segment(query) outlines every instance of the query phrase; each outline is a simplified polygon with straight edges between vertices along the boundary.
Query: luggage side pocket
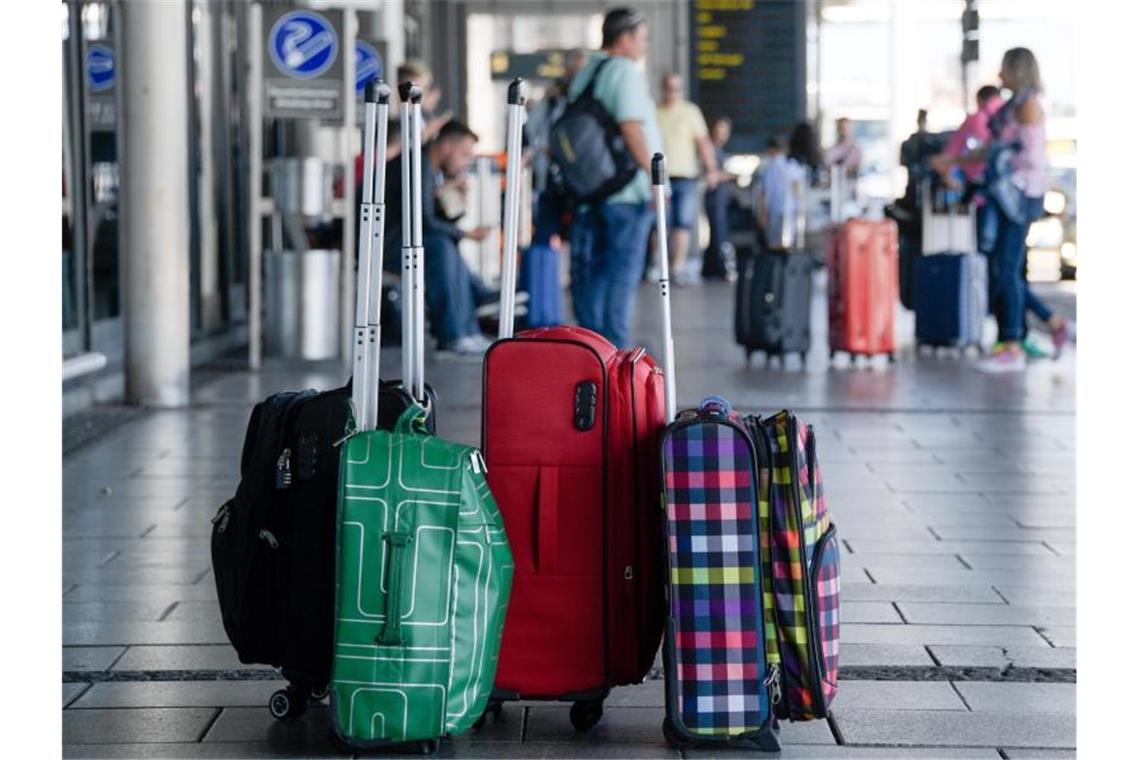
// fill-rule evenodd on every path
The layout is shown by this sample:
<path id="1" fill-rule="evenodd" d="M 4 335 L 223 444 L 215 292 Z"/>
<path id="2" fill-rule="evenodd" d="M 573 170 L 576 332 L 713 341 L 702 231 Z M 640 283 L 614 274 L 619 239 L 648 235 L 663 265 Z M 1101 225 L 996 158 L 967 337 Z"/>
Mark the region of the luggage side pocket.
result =
<path id="1" fill-rule="evenodd" d="M 817 671 L 811 676 L 819 681 L 815 699 L 822 698 L 823 702 L 814 706 L 815 717 L 825 717 L 838 688 L 840 624 L 840 550 L 836 527 L 832 523 L 814 549 L 811 567 L 811 583 L 807 591 L 813 598 L 814 615 L 809 622 L 815 629 L 816 657 Z"/>
<path id="2" fill-rule="evenodd" d="M 242 650 L 244 644 L 240 622 L 243 599 L 249 572 L 249 548 L 241 530 L 241 517 L 237 498 L 225 502 L 212 519 L 211 542 L 211 557 L 217 596 L 225 630 L 235 649 Z"/>

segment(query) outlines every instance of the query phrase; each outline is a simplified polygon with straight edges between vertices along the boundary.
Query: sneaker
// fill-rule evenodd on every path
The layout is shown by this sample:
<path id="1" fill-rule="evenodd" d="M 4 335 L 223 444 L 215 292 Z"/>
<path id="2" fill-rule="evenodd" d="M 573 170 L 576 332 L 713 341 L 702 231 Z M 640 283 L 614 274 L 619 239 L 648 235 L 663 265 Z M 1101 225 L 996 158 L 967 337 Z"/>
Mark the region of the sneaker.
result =
<path id="1" fill-rule="evenodd" d="M 1055 347 L 1043 345 L 1040 338 L 1035 333 L 1029 333 L 1021 342 L 1021 348 L 1028 358 L 1034 360 L 1055 357 Z"/>
<path id="2" fill-rule="evenodd" d="M 1052 331 L 1053 355 L 1054 360 L 1059 359 L 1064 347 L 1069 341 L 1075 337 L 1075 331 L 1072 326 L 1070 321 L 1062 318 L 1060 327 Z"/>
<path id="3" fill-rule="evenodd" d="M 466 336 L 462 340 L 466 341 L 467 345 L 473 349 L 481 352 L 485 351 L 492 345 L 493 341 L 482 334 L 481 333 Z"/>
<path id="4" fill-rule="evenodd" d="M 448 359 L 464 361 L 481 361 L 487 347 L 474 336 L 464 336 L 449 344 L 440 348 L 437 354 L 440 359 Z"/>
<path id="5" fill-rule="evenodd" d="M 988 374 L 997 374 L 1019 372 L 1026 370 L 1026 355 L 1018 346 L 999 348 L 989 355 L 975 364 L 973 369 Z"/>

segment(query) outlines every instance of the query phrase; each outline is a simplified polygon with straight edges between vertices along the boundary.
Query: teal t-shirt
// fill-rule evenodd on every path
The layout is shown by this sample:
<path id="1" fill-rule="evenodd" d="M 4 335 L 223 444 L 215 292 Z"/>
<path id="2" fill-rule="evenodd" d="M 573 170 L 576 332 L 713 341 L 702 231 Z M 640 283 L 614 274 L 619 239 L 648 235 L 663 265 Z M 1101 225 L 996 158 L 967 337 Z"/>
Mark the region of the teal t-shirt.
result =
<path id="1" fill-rule="evenodd" d="M 642 121 L 648 150 L 650 154 L 663 150 L 663 143 L 656 117 L 656 106 L 652 98 L 647 78 L 628 57 L 615 56 L 611 62 L 603 69 L 594 87 L 594 96 L 618 122 L 627 121 Z M 651 198 L 651 183 L 647 172 L 640 170 L 634 179 L 618 192 L 606 199 L 605 203 L 647 203 Z M 583 69 L 576 74 L 569 91 L 569 97 L 572 101 L 584 90 L 599 63 L 610 56 L 603 52 L 595 52 Z"/>

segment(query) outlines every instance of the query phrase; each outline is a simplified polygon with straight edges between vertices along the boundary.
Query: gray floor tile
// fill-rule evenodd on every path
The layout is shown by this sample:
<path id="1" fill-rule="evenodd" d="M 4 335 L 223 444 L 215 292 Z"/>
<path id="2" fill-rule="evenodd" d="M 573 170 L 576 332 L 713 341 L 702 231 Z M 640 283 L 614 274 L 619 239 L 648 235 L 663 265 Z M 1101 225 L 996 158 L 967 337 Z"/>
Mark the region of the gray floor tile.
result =
<path id="1" fill-rule="evenodd" d="M 65 600 L 62 607 L 64 623 L 108 621 L 157 621 L 169 605 L 158 602 L 71 602 Z"/>
<path id="2" fill-rule="evenodd" d="M 848 642 L 845 637 L 845 629 L 841 627 L 841 638 L 840 655 L 841 667 L 882 666 L 932 666 L 933 662 L 922 644 L 873 644 Z"/>
<path id="3" fill-rule="evenodd" d="M 588 744 L 629 742 L 652 745 L 667 749 L 661 730 L 663 714 L 659 708 L 625 707 L 611 707 L 607 704 L 601 721 L 586 734 L 578 733 L 569 722 L 568 705 L 537 706 L 528 708 L 526 735 L 527 742 Z"/>
<path id="4" fill-rule="evenodd" d="M 1010 760 L 1075 760 L 1077 756 L 1076 750 L 1059 750 L 1037 749 L 1031 750 L 1025 749 L 1010 748 L 1004 749 L 1005 755 Z"/>
<path id="5" fill-rule="evenodd" d="M 847 745 L 834 747 L 814 746 L 792 746 L 783 748 L 779 756 L 783 760 L 784 758 L 810 760 L 886 760 L 890 758 L 899 758 L 905 760 L 998 760 L 1000 756 L 996 749 L 973 748 L 889 747 L 860 747 Z"/>
<path id="6" fill-rule="evenodd" d="M 832 710 L 841 710 L 848 706 L 858 709 L 904 710 L 967 710 L 966 706 L 948 682 L 905 682 L 842 680 L 832 706 Z"/>
<path id="7" fill-rule="evenodd" d="M 65 682 L 62 685 L 62 705 L 65 709 L 90 687 L 88 683 Z"/>
<path id="8" fill-rule="evenodd" d="M 133 621 L 105 621 L 101 622 L 63 624 L 63 644 L 68 645 L 88 645 L 173 644 L 225 644 L 228 640 L 221 626 L 186 621 L 141 622 Z"/>
<path id="9" fill-rule="evenodd" d="M 848 624 L 841 628 L 841 642 L 880 644 L 924 644 L 993 645 L 1003 646 L 1016 645 L 1048 645 L 1030 626 L 964 626 Z"/>
<path id="10" fill-rule="evenodd" d="M 856 555 L 871 554 L 911 554 L 926 555 L 937 554 L 990 555 L 997 554 L 1002 555 L 1056 557 L 1040 542 L 980 541 L 962 541 L 938 540 L 928 533 L 927 540 L 901 543 L 891 540 L 859 539 L 849 539 L 848 542 Z"/>
<path id="11" fill-rule="evenodd" d="M 202 740 L 206 744 L 233 742 L 250 742 L 261 743 L 270 747 L 287 747 L 324 757 L 330 757 L 337 754 L 329 744 L 327 736 L 329 721 L 327 705 L 311 705 L 304 714 L 294 720 L 283 722 L 273 718 L 266 707 L 233 707 L 225 708 Z"/>
<path id="12" fill-rule="evenodd" d="M 911 585 L 880 584 L 850 582 L 844 575 L 841 593 L 842 603 L 879 601 L 902 602 L 928 602 L 982 604 L 1005 604 L 1002 598 L 991 588 L 985 585 L 929 585 L 925 586 Z"/>
<path id="13" fill-rule="evenodd" d="M 64 646 L 62 652 L 62 670 L 67 671 L 97 671 L 106 670 L 124 652 L 125 648 L 120 646 L 98 647 L 78 647 Z"/>
<path id="14" fill-rule="evenodd" d="M 90 744 L 136 742 L 196 742 L 214 718 L 217 711 L 209 708 L 142 708 L 125 710 L 65 710 L 63 714 L 63 730 L 62 735 L 64 744 Z"/>
<path id="15" fill-rule="evenodd" d="M 929 648 L 941 665 L 951 667 L 996 667 L 1001 668 L 1011 664 L 1017 667 L 1076 669 L 1076 649 L 1033 646 L 1011 647 L 985 646 L 956 646 L 934 645 Z"/>
<path id="16" fill-rule="evenodd" d="M 119 682 L 97 683 L 70 706 L 74 709 L 105 708 L 174 707 L 265 707 L 272 693 L 286 685 L 284 681 L 212 681 L 204 682 L 182 681 L 149 681 L 145 682 Z"/>
<path id="17" fill-rule="evenodd" d="M 169 645 L 131 646 L 112 669 L 116 671 L 195 670 L 268 669 L 268 666 L 243 664 L 238 660 L 235 650 L 228 644 L 223 645 Z"/>
<path id="18" fill-rule="evenodd" d="M 306 760 L 310 758 L 345 758 L 343 754 L 335 753 L 331 748 L 321 753 L 307 750 L 303 747 L 289 746 L 287 742 L 271 743 L 265 742 L 201 743 L 138 743 L 116 744 L 64 744 L 62 757 L 78 760 L 117 759 L 166 760 L 209 760 L 259 758 L 286 758 L 292 760 Z M 447 757 L 441 750 L 440 757 Z"/>
<path id="19" fill-rule="evenodd" d="M 1058 713 L 1068 715 L 1076 715 L 1076 683 L 1017 683 L 995 682 L 957 682 L 956 687 L 973 711 L 987 713 L 1009 713 L 1020 715 L 1039 713 Z"/>
<path id="20" fill-rule="evenodd" d="M 967 625 L 1031 625 L 1042 626 L 1075 624 L 1076 610 L 1071 607 L 1035 607 L 1023 606 L 901 602 L 898 606 L 903 616 L 909 623 L 922 624 Z"/>
<path id="21" fill-rule="evenodd" d="M 1055 626 L 1051 625 L 1039 629 L 1042 636 L 1049 641 L 1052 646 L 1059 648 L 1073 648 L 1077 646 L 1077 631 L 1075 626 Z"/>
<path id="22" fill-rule="evenodd" d="M 657 679 L 634 686 L 615 687 L 610 693 L 605 702 L 606 707 L 657 707 L 663 709 L 665 702 L 665 683 L 663 679 Z"/>
<path id="23" fill-rule="evenodd" d="M 180 584 L 156 585 L 135 583 L 118 585 L 103 585 L 92 583 L 81 583 L 66 596 L 68 602 L 88 602 L 97 601 L 118 602 L 144 602 L 154 599 L 174 601 L 201 601 L 216 602 L 216 588 L 212 583 L 191 585 Z"/>
<path id="24" fill-rule="evenodd" d="M 894 623 L 903 624 L 903 620 L 892 604 L 885 602 L 851 602 L 844 599 L 840 607 L 841 623 Z"/>
<path id="25" fill-rule="evenodd" d="M 611 742 L 603 744 L 567 744 L 531 745 L 529 742 L 519 747 L 520 753 L 530 752 L 532 748 L 542 748 L 541 758 L 599 758 L 679 758 L 683 757 L 681 753 L 663 744 L 619 743 Z M 518 754 L 507 757 L 536 757 L 536 755 Z"/>
<path id="26" fill-rule="evenodd" d="M 782 746 L 787 747 L 798 745 L 811 745 L 832 746 L 836 745 L 836 740 L 827 722 L 822 720 L 790 723 L 786 722 L 780 724 L 780 741 Z"/>
<path id="27" fill-rule="evenodd" d="M 1046 747 L 1075 748 L 1075 715 L 1050 715 L 938 711 L 900 711 L 847 709 L 833 713 L 847 744 L 862 744 L 908 746 Z"/>

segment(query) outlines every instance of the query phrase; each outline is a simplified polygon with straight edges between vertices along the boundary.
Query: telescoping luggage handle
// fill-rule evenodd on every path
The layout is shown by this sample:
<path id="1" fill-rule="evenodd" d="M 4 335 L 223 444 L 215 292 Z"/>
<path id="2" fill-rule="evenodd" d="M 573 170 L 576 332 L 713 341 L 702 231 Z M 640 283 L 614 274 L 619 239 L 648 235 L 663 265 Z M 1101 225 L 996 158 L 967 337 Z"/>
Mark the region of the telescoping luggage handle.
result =
<path id="1" fill-rule="evenodd" d="M 655 202 L 659 276 L 658 285 L 661 298 L 661 314 L 663 333 L 664 366 L 667 420 L 671 422 L 676 416 L 676 385 L 672 326 L 666 219 L 666 195 L 665 191 L 667 179 L 665 156 L 661 153 L 655 153 L 651 161 L 653 189 Z"/>
<path id="2" fill-rule="evenodd" d="M 405 82 L 399 85 L 401 100 L 401 145 L 402 237 L 402 293 L 405 312 L 402 335 L 403 384 L 417 402 L 427 404 L 424 386 L 424 291 L 422 225 L 422 119 L 421 112 L 422 90 L 411 82 Z"/>
<path id="3" fill-rule="evenodd" d="M 516 77 L 508 87 L 507 108 L 507 157 L 503 231 L 503 260 L 500 287 L 499 339 L 509 338 L 513 335 L 517 277 L 517 267 L 521 190 L 521 163 L 522 131 L 525 114 L 525 103 L 524 80 Z"/>
<path id="4" fill-rule="evenodd" d="M 920 185 L 921 201 L 921 227 L 922 253 L 940 252 L 931 242 L 934 237 L 934 206 L 936 194 L 929 176 L 928 176 L 923 178 Z M 946 240 L 949 252 L 958 252 L 957 217 L 964 217 L 968 223 L 964 252 L 976 252 L 978 243 L 976 237 L 975 212 L 973 204 L 965 205 L 965 214 L 956 214 L 950 204 L 946 203 L 947 231 Z"/>
<path id="5" fill-rule="evenodd" d="M 363 143 L 364 158 L 362 196 L 359 212 L 358 262 L 356 315 L 354 329 L 354 349 L 352 399 L 360 430 L 375 430 L 378 415 L 377 386 L 379 382 L 381 294 L 383 242 L 385 217 L 384 209 L 385 165 L 383 158 L 387 136 L 390 89 L 383 81 L 373 80 L 367 89 L 364 107 L 365 121 Z"/>

